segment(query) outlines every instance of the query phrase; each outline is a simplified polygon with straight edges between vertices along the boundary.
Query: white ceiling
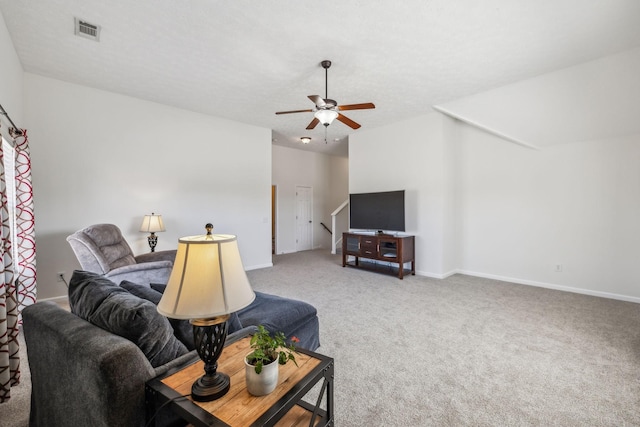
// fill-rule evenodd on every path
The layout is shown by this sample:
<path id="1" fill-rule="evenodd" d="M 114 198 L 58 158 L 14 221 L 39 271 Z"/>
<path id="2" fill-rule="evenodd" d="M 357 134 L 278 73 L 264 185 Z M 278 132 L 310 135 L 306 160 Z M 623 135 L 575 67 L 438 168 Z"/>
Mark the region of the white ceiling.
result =
<path id="1" fill-rule="evenodd" d="M 640 46 L 640 0 L 407 0 L 401 1 L 359 0 L 327 2 L 299 0 L 252 1 L 248 0 L 0 0 L 0 7 L 24 71 L 272 129 L 275 144 L 300 147 L 299 137 L 308 135 L 314 139 L 305 149 L 336 154 L 346 154 L 348 135 L 356 132 L 337 121 L 325 130 L 319 125 L 314 131 L 305 131 L 313 113 L 274 115 L 275 111 L 313 108 L 307 95 L 324 95 L 324 72 L 319 62 L 330 59 L 328 95 L 340 104 L 374 102 L 376 110 L 348 111 L 346 115 L 368 129 L 430 112 L 434 106 L 553 71 Z M 74 36 L 74 17 L 102 26 L 100 43 Z"/>

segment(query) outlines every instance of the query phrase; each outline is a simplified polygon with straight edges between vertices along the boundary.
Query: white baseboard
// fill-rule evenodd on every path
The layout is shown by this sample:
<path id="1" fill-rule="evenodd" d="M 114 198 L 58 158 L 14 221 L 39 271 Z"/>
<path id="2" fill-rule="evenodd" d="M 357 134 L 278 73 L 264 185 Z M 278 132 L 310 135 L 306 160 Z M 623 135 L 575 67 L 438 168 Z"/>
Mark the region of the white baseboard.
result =
<path id="1" fill-rule="evenodd" d="M 439 279 L 444 279 L 452 275 L 457 273 L 457 271 L 451 271 L 443 274 L 439 274 L 423 271 L 416 270 L 416 275 L 421 276 Z"/>
<path id="2" fill-rule="evenodd" d="M 529 280 L 476 272 L 465 270 L 454 270 L 441 274 L 437 274 L 425 271 L 416 270 L 416 275 L 421 276 L 439 279 L 445 279 L 455 274 L 462 274 L 471 276 L 503 281 L 518 284 L 581 294 L 624 301 L 636 303 L 640 303 L 640 298 L 625 295 L 566 286 Z M 68 297 L 67 295 L 48 298 L 38 299 L 38 301 L 68 302 Z M 267 263 L 248 267 L 247 266 L 246 271 L 259 269 L 273 267 L 273 263 Z"/>
<path id="3" fill-rule="evenodd" d="M 290 250 L 288 251 L 281 251 L 278 253 L 274 255 L 280 255 L 296 253 L 298 252 L 294 250 Z"/>
<path id="4" fill-rule="evenodd" d="M 579 288 L 548 283 L 529 280 L 502 276 L 475 272 L 466 270 L 457 270 L 456 273 L 472 276 L 486 278 L 508 282 L 525 285 L 551 289 L 599 297 L 625 301 L 636 303 L 640 303 L 640 298 L 625 295 Z"/>
<path id="5" fill-rule="evenodd" d="M 273 267 L 273 263 L 264 263 L 266 264 L 262 264 L 246 267 L 245 266 L 245 271 L 247 271 L 265 268 Z"/>

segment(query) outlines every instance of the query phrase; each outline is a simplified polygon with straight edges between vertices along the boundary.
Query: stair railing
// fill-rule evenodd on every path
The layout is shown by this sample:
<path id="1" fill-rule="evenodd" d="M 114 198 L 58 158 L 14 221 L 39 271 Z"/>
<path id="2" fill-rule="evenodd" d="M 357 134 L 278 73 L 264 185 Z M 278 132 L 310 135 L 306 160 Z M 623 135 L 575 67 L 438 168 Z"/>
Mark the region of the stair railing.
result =
<path id="1" fill-rule="evenodd" d="M 320 222 L 321 226 L 328 232 L 332 235 L 334 233 L 332 233 L 331 229 L 328 228 L 324 223 Z"/>
<path id="2" fill-rule="evenodd" d="M 336 216 L 349 205 L 349 199 L 347 199 L 335 210 L 331 213 L 332 221 L 332 230 L 336 231 Z M 336 249 L 339 242 L 340 244 L 342 240 L 341 233 L 334 232 L 332 235 L 332 246 L 331 253 L 336 255 Z M 338 239 L 338 234 L 340 236 Z"/>

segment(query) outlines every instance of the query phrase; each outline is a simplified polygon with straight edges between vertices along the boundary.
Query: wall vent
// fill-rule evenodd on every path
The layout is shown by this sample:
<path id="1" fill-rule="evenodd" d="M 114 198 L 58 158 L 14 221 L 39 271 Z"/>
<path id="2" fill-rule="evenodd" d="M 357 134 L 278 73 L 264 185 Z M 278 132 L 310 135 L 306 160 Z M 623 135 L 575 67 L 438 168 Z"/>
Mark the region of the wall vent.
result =
<path id="1" fill-rule="evenodd" d="M 79 36 L 91 39 L 97 41 L 99 41 L 101 27 L 97 25 L 86 22 L 77 18 L 74 18 L 75 24 L 75 34 Z"/>

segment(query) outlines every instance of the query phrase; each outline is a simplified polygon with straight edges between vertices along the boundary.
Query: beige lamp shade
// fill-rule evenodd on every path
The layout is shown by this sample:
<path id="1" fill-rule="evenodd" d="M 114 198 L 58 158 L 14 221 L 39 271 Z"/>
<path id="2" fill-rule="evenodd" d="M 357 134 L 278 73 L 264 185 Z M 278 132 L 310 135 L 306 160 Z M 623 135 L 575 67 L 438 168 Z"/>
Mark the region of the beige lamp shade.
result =
<path id="1" fill-rule="evenodd" d="M 236 235 L 228 235 L 214 234 L 179 238 L 175 262 L 167 286 L 157 307 L 158 312 L 170 318 L 183 319 L 205 319 L 235 312 L 251 304 L 255 296 L 245 272 L 239 252 Z"/>
<path id="2" fill-rule="evenodd" d="M 164 224 L 162 219 L 162 215 L 157 215 L 153 213 L 150 215 L 145 215 L 141 226 L 139 232 L 148 232 L 152 233 L 159 232 L 164 232 L 165 230 Z"/>

